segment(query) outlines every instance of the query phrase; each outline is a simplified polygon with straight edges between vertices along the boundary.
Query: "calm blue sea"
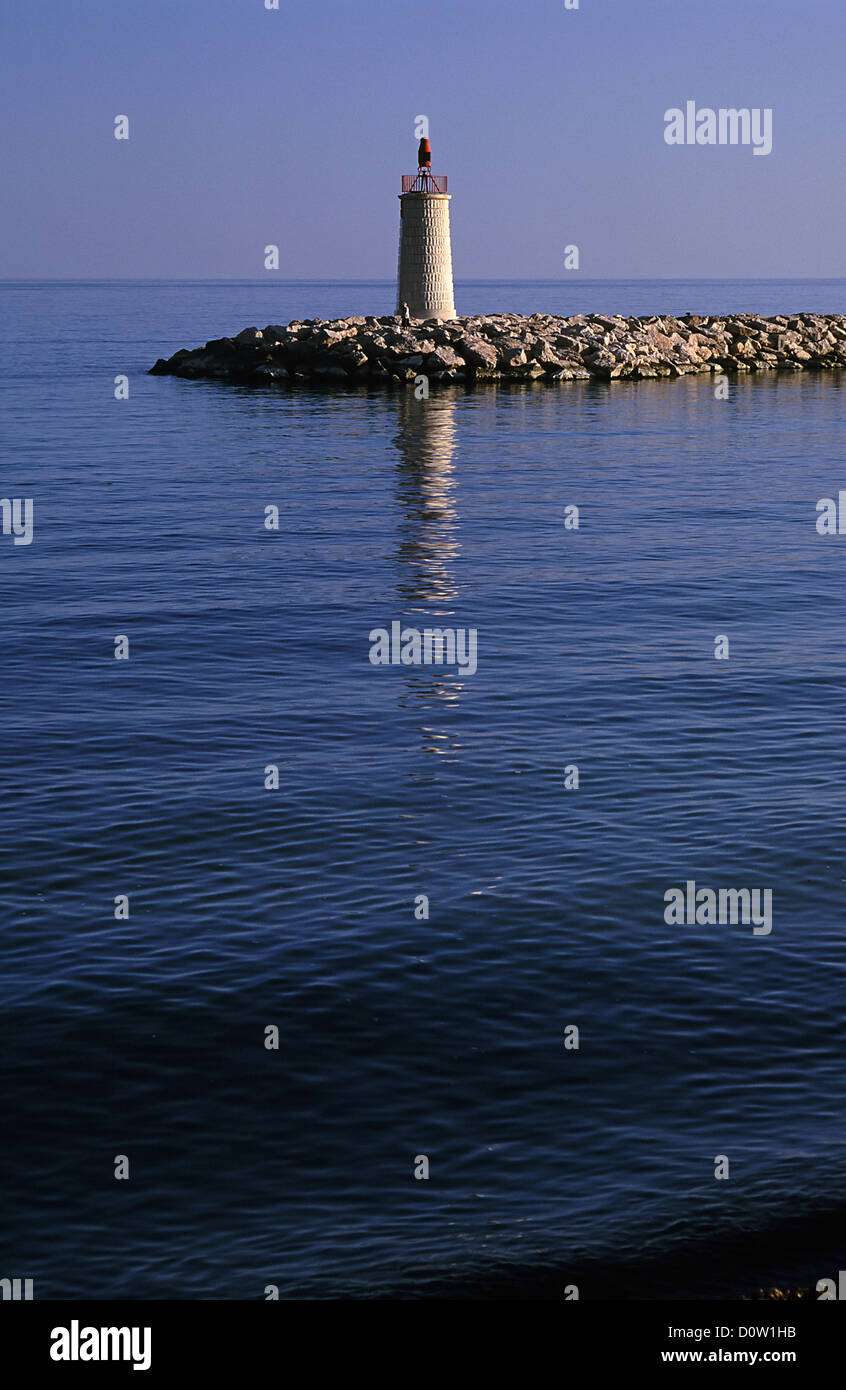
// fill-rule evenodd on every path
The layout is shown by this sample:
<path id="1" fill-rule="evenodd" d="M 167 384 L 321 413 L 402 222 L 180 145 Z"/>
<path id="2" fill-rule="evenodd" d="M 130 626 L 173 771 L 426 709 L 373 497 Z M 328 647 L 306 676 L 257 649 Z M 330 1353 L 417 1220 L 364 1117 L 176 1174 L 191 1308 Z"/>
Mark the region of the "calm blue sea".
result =
<path id="1" fill-rule="evenodd" d="M 1 536 L 2 716 L 0 1276 L 34 1277 L 36 1298 L 263 1298 L 269 1284 L 284 1298 L 560 1298 L 570 1283 L 586 1298 L 731 1297 L 771 1284 L 834 1276 L 846 1256 L 846 539 L 816 535 L 816 501 L 846 487 L 843 379 L 837 374 L 742 378 L 718 401 L 710 379 L 449 390 L 416 402 L 412 392 L 256 390 L 145 375 L 156 358 L 248 326 L 394 309 L 390 283 L 285 283 L 9 282 L 0 285 L 2 496 L 34 498 L 33 544 Z M 846 282 L 593 282 L 459 284 L 458 312 L 846 312 Z M 393 622 L 478 629 L 478 671 L 370 665 L 368 633 Z M 773 889 L 773 928 L 665 925 L 664 892 L 686 882 Z M 729 636 L 730 660 L 714 660 L 715 636 Z M 114 400 L 116 375 L 129 376 L 130 399 Z M 119 634 L 129 637 L 130 660 L 113 659 Z M 130 1180 L 115 1180 L 116 1155 L 129 1158 Z M 264 789 L 267 765 L 279 766 L 279 790 Z M 581 509 L 578 532 L 562 524 L 571 504 Z M 263 527 L 268 505 L 279 507 L 279 531 Z M 564 1048 L 566 1026 L 579 1027 L 579 1050 Z M 729 1179 L 714 1180 L 717 1155 L 729 1159 Z"/>

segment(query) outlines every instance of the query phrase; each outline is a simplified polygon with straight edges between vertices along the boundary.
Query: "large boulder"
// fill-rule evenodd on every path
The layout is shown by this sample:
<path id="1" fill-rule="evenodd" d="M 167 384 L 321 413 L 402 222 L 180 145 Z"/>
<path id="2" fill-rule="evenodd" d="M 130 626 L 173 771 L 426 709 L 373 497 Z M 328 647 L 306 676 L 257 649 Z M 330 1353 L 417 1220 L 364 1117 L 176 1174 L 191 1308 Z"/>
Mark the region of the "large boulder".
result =
<path id="1" fill-rule="evenodd" d="M 385 337 L 381 334 L 377 332 L 370 332 L 361 336 L 357 340 L 363 350 L 371 357 L 379 356 L 387 352 L 387 345 Z"/>
<path id="2" fill-rule="evenodd" d="M 468 366 L 478 371 L 495 371 L 498 361 L 496 348 L 484 338 L 464 336 L 456 345 L 456 351 Z"/>
<path id="3" fill-rule="evenodd" d="M 605 346 L 586 354 L 585 361 L 589 368 L 591 375 L 607 380 L 618 379 L 623 373 L 625 364 L 618 361 L 616 356 Z"/>
<path id="4" fill-rule="evenodd" d="M 559 368 L 563 365 L 563 361 L 550 342 L 545 339 L 539 339 L 532 349 L 532 358 L 544 367 Z"/>
<path id="5" fill-rule="evenodd" d="M 496 344 L 499 364 L 507 368 L 512 368 L 523 365 L 528 361 L 524 343 L 519 338 L 509 335 L 498 340 Z"/>
<path id="6" fill-rule="evenodd" d="M 332 354 L 333 359 L 346 370 L 352 371 L 361 369 L 368 361 L 367 355 L 355 340 L 349 340 L 341 344 Z"/>
<path id="7" fill-rule="evenodd" d="M 346 336 L 346 334 L 329 328 L 319 328 L 314 330 L 309 341 L 320 347 L 330 346 L 342 341 Z"/>
<path id="8" fill-rule="evenodd" d="M 433 372 L 443 372 L 464 368 L 464 361 L 449 345 L 442 345 L 430 354 L 427 363 L 427 370 Z"/>

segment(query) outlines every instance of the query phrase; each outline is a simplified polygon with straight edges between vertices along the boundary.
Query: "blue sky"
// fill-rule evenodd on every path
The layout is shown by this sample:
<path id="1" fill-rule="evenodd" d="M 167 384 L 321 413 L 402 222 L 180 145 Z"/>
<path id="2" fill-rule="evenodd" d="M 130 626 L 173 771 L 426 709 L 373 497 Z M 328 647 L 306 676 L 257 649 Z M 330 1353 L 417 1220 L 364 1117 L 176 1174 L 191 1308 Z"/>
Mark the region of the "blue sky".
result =
<path id="1" fill-rule="evenodd" d="M 279 12 L 252 0 L 4 0 L 0 25 L 4 141 L 0 162 L 5 210 L 0 229 L 0 277 L 262 277 L 264 245 L 279 245 L 281 278 L 391 278 L 395 272 L 400 175 L 415 168 L 414 118 L 429 117 L 434 169 L 450 177 L 454 262 L 457 278 L 564 278 L 564 247 L 576 243 L 583 277 L 808 277 L 844 275 L 843 137 L 846 126 L 846 0 L 580 0 L 579 11 L 565 10 L 564 0 L 280 0 Z M 692 100 L 701 106 L 773 108 L 773 153 L 757 158 L 748 147 L 670 147 L 664 143 L 664 111 Z M 114 117 L 129 116 L 130 140 L 114 140 Z"/>

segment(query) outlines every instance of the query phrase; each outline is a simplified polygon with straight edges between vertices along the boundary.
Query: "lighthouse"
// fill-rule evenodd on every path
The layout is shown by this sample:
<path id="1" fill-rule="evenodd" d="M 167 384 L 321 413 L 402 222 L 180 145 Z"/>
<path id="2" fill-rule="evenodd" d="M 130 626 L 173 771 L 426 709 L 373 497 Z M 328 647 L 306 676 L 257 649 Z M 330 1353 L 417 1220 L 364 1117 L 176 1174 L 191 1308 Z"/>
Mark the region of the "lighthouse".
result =
<path id="1" fill-rule="evenodd" d="M 451 319 L 455 317 L 447 176 L 431 174 L 431 152 L 429 140 L 424 138 L 419 145 L 417 175 L 403 175 L 400 199 L 400 224 L 397 301 L 398 313 L 407 302 L 411 316 L 422 319 L 434 318 Z"/>

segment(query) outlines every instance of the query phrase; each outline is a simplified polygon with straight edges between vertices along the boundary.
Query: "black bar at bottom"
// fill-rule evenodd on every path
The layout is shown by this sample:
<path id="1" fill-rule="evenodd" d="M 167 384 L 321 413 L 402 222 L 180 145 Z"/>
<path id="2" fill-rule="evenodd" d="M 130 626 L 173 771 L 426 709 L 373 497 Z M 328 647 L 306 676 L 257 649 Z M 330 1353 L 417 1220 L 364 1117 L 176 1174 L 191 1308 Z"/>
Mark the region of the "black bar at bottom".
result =
<path id="1" fill-rule="evenodd" d="M 139 1385 L 189 1375 L 193 1385 L 226 1383 L 226 1376 L 239 1375 L 239 1388 L 264 1384 L 268 1377 L 299 1380 L 330 1371 L 335 1357 L 346 1374 L 379 1371 L 411 1385 L 421 1385 L 429 1362 L 433 1375 L 460 1375 L 460 1361 L 469 1356 L 477 1380 L 480 1365 L 491 1358 L 501 1376 L 513 1360 L 524 1384 L 531 1384 L 540 1368 L 537 1357 L 551 1351 L 564 1380 L 573 1373 L 642 1372 L 660 1380 L 666 1371 L 704 1367 L 742 1366 L 757 1373 L 778 1366 L 808 1376 L 837 1364 L 846 1331 L 846 1319 L 836 1302 L 563 1302 L 553 1310 L 548 1302 L 535 1312 L 523 1301 L 517 1310 L 497 1302 L 494 1322 L 483 1304 L 418 1301 L 386 1308 L 377 1301 L 339 1302 L 0 1302 L 0 1371 L 10 1385 L 9 1371 L 16 1366 L 15 1384 L 27 1385 L 28 1377 L 110 1383 L 126 1376 Z"/>

